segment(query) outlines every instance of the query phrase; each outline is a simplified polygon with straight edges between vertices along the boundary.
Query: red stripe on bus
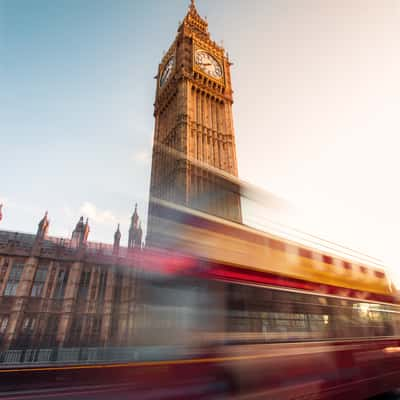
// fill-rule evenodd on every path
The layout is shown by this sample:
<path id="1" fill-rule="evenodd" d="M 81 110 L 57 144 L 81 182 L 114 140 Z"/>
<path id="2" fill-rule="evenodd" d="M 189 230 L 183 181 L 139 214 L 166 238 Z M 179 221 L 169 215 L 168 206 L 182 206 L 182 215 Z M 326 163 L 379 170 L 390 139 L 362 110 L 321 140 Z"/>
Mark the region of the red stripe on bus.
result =
<path id="1" fill-rule="evenodd" d="M 256 271 L 246 271 L 240 270 L 240 268 L 218 264 L 213 264 L 205 274 L 211 279 L 218 279 L 248 283 L 253 283 L 257 284 L 291 288 L 325 294 L 343 296 L 343 290 L 347 291 L 349 293 L 343 297 L 356 298 L 363 298 L 375 301 L 391 303 L 395 303 L 395 299 L 391 296 L 382 294 L 361 291 L 354 289 L 322 284 L 318 283 L 305 281 L 293 278 L 289 278 Z"/>

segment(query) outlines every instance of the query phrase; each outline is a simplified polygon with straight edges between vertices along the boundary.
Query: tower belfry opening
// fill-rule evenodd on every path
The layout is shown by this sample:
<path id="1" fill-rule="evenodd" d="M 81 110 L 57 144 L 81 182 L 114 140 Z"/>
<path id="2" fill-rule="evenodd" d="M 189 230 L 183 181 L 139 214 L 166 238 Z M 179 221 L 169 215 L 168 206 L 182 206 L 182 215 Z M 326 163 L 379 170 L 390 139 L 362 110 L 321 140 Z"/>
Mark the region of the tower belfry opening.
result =
<path id="1" fill-rule="evenodd" d="M 150 199 L 156 198 L 199 210 L 240 223 L 242 219 L 240 199 L 237 186 L 233 180 L 226 179 L 226 176 L 236 178 L 238 174 L 237 167 L 235 138 L 232 111 L 233 97 L 229 60 L 224 48 L 212 40 L 208 28 L 208 22 L 200 16 L 193 0 L 191 0 L 186 16 L 180 24 L 175 39 L 159 64 L 154 109 L 155 123 L 150 190 Z M 152 205 L 150 201 L 148 225 L 148 240 L 151 236 L 152 224 L 156 223 L 152 218 Z"/>

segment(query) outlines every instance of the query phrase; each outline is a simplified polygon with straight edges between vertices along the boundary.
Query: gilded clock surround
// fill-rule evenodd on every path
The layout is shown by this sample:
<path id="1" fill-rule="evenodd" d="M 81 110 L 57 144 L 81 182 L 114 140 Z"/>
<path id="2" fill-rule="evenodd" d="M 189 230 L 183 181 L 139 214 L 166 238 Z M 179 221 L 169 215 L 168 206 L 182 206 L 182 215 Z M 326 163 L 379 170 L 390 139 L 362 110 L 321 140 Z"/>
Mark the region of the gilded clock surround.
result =
<path id="1" fill-rule="evenodd" d="M 194 49 L 193 54 L 193 69 L 198 72 L 206 74 L 207 76 L 208 77 L 218 82 L 220 82 L 225 83 L 223 81 L 224 73 L 223 64 L 221 60 L 220 60 L 211 53 L 208 51 L 200 47 L 198 47 Z M 213 62 L 217 64 L 220 69 L 220 76 L 214 76 L 205 70 L 198 61 L 198 55 L 200 54 L 205 55 L 205 58 L 211 58 L 211 65 Z"/>
<path id="2" fill-rule="evenodd" d="M 170 48 L 163 57 L 158 69 L 157 79 L 159 80 L 169 60 L 175 56 L 175 63 L 171 74 L 161 87 L 157 85 L 154 107 L 155 124 L 150 191 L 150 196 L 201 210 L 241 223 L 241 208 L 239 196 L 233 193 L 235 189 L 212 173 L 209 167 L 237 178 L 237 165 L 235 139 L 232 114 L 233 94 L 231 83 L 230 68 L 231 64 L 224 48 L 210 38 L 207 21 L 201 18 L 192 2 L 186 15 L 179 27 L 177 35 Z M 195 58 L 196 51 L 203 51 L 210 55 L 221 67 L 222 78 L 213 77 L 197 64 Z M 149 209 L 148 236 L 152 234 L 151 205 Z"/>

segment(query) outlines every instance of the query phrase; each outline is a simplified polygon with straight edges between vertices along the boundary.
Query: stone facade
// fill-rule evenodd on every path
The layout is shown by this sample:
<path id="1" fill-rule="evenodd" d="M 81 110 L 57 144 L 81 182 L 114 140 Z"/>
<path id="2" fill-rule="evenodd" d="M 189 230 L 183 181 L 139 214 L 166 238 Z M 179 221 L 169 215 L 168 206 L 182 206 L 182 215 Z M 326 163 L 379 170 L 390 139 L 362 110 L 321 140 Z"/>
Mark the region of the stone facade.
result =
<path id="1" fill-rule="evenodd" d="M 58 238 L 48 236 L 49 221 L 47 215 L 40 221 L 36 235 L 5 231 L 0 231 L 0 350 L 31 348 L 75 347 L 96 346 L 128 346 L 135 341 L 135 317 L 137 301 L 137 281 L 136 277 L 139 266 L 139 256 L 142 251 L 142 235 L 136 207 L 133 216 L 128 247 L 120 247 L 121 234 L 118 228 L 114 236 L 114 245 L 88 242 L 89 222 L 81 217 L 74 230 L 71 239 Z"/>
<path id="2" fill-rule="evenodd" d="M 237 186 L 225 176 L 236 178 L 238 173 L 232 112 L 233 96 L 230 71 L 231 64 L 224 49 L 210 38 L 207 21 L 200 17 L 193 2 L 191 2 L 188 12 L 180 26 L 175 40 L 164 56 L 158 68 L 156 96 L 154 108 L 155 124 L 150 191 L 150 197 L 195 208 L 238 222 L 242 220 L 240 200 Z M 152 217 L 152 206 L 150 202 L 149 211 L 148 239 L 152 234 L 152 224 L 158 224 Z"/>

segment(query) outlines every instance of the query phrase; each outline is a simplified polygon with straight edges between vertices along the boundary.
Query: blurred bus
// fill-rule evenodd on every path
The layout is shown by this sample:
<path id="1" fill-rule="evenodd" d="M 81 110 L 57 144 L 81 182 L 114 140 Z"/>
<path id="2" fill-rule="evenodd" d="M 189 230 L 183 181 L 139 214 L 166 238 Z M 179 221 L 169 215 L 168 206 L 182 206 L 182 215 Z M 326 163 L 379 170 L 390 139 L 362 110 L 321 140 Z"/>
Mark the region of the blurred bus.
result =
<path id="1" fill-rule="evenodd" d="M 267 399 L 365 399 L 400 387 L 400 312 L 395 289 L 384 269 L 373 260 L 350 253 L 348 248 L 343 250 L 343 255 L 331 245 L 310 246 L 158 199 L 152 199 L 153 218 L 157 219 L 157 249 L 148 250 L 143 261 L 147 271 L 142 280 L 141 291 L 141 306 L 143 311 L 139 325 L 139 337 L 143 344 L 171 346 L 171 357 L 182 360 L 189 359 L 202 366 L 206 363 L 228 395 Z"/>
<path id="2" fill-rule="evenodd" d="M 133 399 L 292 399 L 363 399 L 394 390 L 400 385 L 400 310 L 396 290 L 383 267 L 375 260 L 329 243 L 300 240 L 254 228 L 201 211 L 153 198 L 150 205 L 153 219 L 152 246 L 135 254 L 137 289 L 134 347 L 95 349 L 102 359 L 86 359 L 83 366 L 72 362 L 68 365 L 13 368 L 0 371 L 8 388 L 31 388 L 33 383 L 42 387 L 64 386 L 87 385 L 93 383 L 122 384 L 127 397 Z M 236 185 L 242 195 L 246 188 Z M 254 190 L 250 196 L 258 197 Z"/>

